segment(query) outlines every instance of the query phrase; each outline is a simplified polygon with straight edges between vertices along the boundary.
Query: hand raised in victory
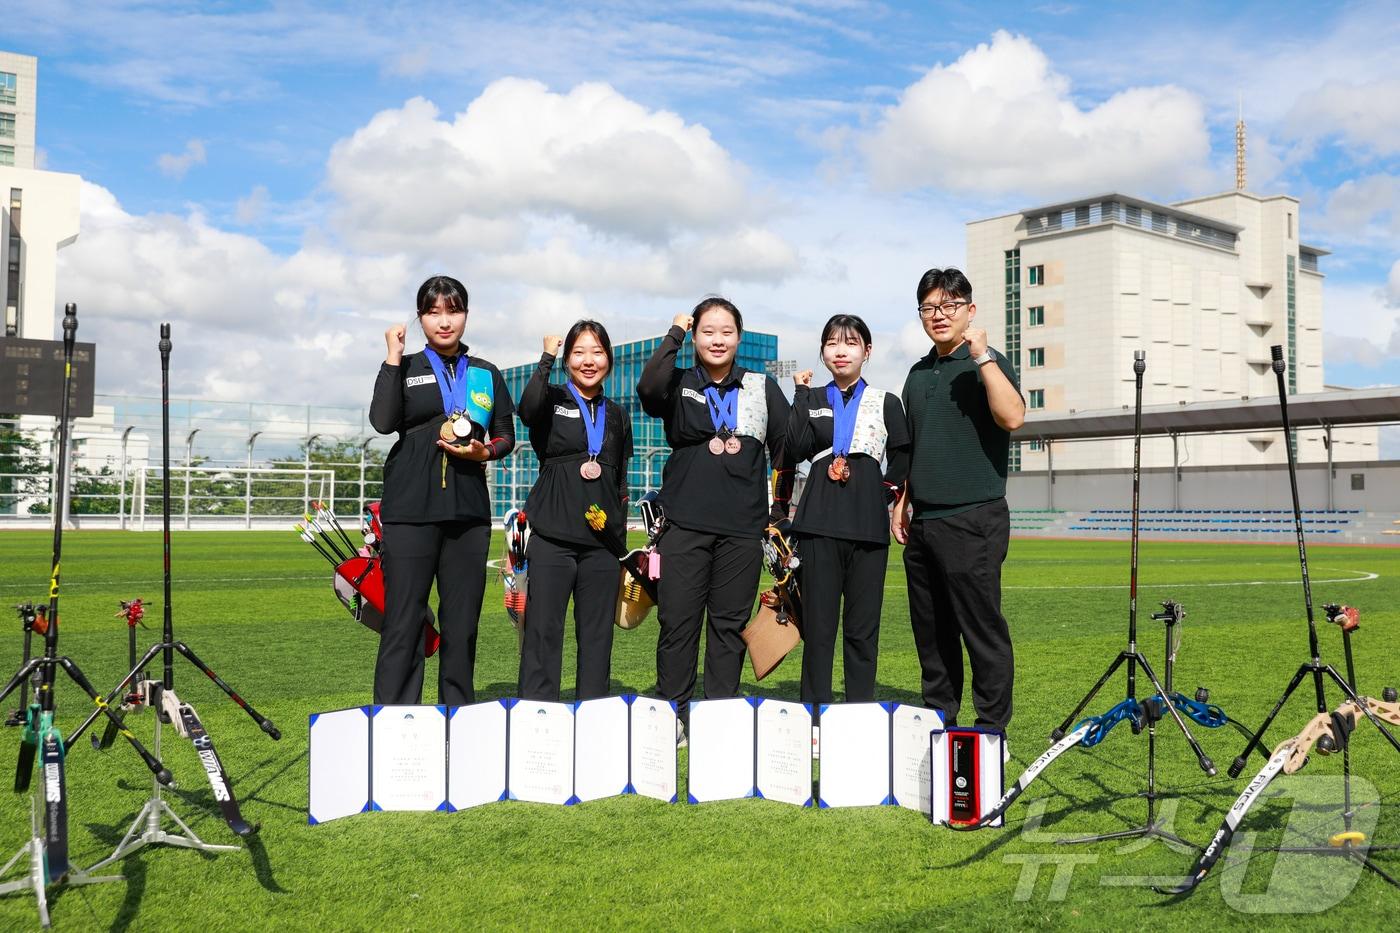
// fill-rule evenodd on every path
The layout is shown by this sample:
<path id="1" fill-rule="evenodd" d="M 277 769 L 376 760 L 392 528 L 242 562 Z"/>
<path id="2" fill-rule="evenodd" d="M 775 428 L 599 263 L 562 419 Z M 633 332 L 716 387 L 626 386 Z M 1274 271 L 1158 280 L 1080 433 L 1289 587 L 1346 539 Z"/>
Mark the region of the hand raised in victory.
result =
<path id="1" fill-rule="evenodd" d="M 795 373 L 793 376 L 795 386 L 811 387 L 814 374 L 813 370 L 808 369 Z"/>
<path id="2" fill-rule="evenodd" d="M 557 357 L 563 345 L 564 341 L 563 337 L 556 335 L 548 335 L 543 338 L 543 348 L 544 352 Z"/>
<path id="3" fill-rule="evenodd" d="M 968 344 L 970 356 L 975 359 L 985 353 L 988 347 L 987 332 L 983 329 L 969 327 L 964 333 L 964 338 Z"/>
<path id="4" fill-rule="evenodd" d="M 391 365 L 400 365 L 405 348 L 406 328 L 401 324 L 395 324 L 386 329 L 385 336 L 387 350 L 385 362 Z"/>
<path id="5" fill-rule="evenodd" d="M 673 326 L 677 326 L 687 333 L 691 330 L 693 323 L 693 319 L 691 315 L 684 313 L 676 315 L 673 319 Z"/>

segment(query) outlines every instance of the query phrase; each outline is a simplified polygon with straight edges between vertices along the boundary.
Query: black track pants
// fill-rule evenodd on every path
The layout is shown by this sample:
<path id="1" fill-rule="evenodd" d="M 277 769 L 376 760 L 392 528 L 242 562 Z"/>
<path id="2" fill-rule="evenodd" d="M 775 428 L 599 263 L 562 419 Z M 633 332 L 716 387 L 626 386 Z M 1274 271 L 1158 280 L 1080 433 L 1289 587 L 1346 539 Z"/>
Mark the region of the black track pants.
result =
<path id="1" fill-rule="evenodd" d="M 761 539 L 703 533 L 672 525 L 658 542 L 661 559 L 658 616 L 661 629 L 657 647 L 657 689 L 662 698 L 676 702 L 681 717 L 688 722 L 688 704 L 695 690 L 701 623 L 708 617 L 704 673 L 704 695 L 708 698 L 728 698 L 738 694 L 745 648 L 740 632 L 752 616 L 761 571 L 762 549 Z"/>
<path id="2" fill-rule="evenodd" d="M 804 702 L 829 703 L 833 701 L 832 675 L 838 623 L 842 623 L 845 694 L 846 702 L 869 702 L 875 699 L 879 631 L 889 546 L 816 535 L 798 535 L 797 550 L 800 560 L 798 576 L 802 600 L 801 626 L 803 638 L 801 698 Z"/>
<path id="3" fill-rule="evenodd" d="M 912 521 L 904 555 L 911 623 L 922 670 L 922 692 L 925 705 L 942 710 L 949 724 L 957 722 L 964 682 L 962 647 L 966 644 L 972 675 L 972 691 L 977 725 L 1005 729 L 1012 715 L 1013 653 L 1008 625 L 1001 611 L 1001 571 L 1009 543 L 1009 510 L 1004 498 L 949 517 Z"/>
<path id="4" fill-rule="evenodd" d="M 424 665 L 422 623 L 433 581 L 437 579 L 439 602 L 437 618 L 440 634 L 438 702 L 451 706 L 474 703 L 473 677 L 479 619 L 484 595 L 490 526 L 484 523 L 446 522 L 427 524 L 385 523 L 382 551 L 385 588 L 385 615 L 375 672 L 374 703 L 407 704 L 421 703 Z"/>
<path id="5" fill-rule="evenodd" d="M 559 701 L 566 611 L 572 594 L 577 647 L 576 696 L 581 700 L 607 696 L 610 690 L 610 657 L 621 568 L 616 557 L 600 546 L 592 547 L 548 539 L 536 533 L 530 539 L 527 555 L 529 564 L 527 606 L 519 675 L 519 695 L 526 700 Z"/>

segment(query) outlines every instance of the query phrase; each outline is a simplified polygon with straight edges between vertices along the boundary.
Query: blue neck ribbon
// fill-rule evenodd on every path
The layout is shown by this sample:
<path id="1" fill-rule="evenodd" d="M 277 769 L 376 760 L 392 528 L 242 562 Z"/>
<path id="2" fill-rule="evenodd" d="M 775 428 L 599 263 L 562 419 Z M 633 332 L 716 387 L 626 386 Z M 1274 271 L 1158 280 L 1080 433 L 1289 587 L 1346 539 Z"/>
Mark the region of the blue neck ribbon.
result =
<path id="1" fill-rule="evenodd" d="M 591 415 L 587 401 L 571 381 L 566 386 L 577 403 L 584 426 L 589 457 L 596 458 L 599 454 L 603 443 L 606 420 L 606 402 L 601 393 L 598 397 L 596 415 Z"/>
<path id="2" fill-rule="evenodd" d="M 856 383 L 849 402 L 844 402 L 842 391 L 834 381 L 826 386 L 827 400 L 833 411 L 833 438 L 832 449 L 834 456 L 843 457 L 848 455 L 853 438 L 859 406 L 866 384 L 865 379 L 859 378 Z"/>
<path id="3" fill-rule="evenodd" d="M 448 373 L 446 364 L 439 354 L 429 346 L 423 351 L 434 373 L 441 396 L 445 415 L 450 416 L 455 413 L 462 413 L 466 411 L 469 358 L 463 351 L 457 358 L 455 368 L 455 378 Z"/>
<path id="4" fill-rule="evenodd" d="M 712 423 L 717 434 L 727 431 L 732 434 L 737 428 L 737 411 L 738 387 L 731 387 L 722 394 L 713 386 L 706 386 L 704 391 Z"/>

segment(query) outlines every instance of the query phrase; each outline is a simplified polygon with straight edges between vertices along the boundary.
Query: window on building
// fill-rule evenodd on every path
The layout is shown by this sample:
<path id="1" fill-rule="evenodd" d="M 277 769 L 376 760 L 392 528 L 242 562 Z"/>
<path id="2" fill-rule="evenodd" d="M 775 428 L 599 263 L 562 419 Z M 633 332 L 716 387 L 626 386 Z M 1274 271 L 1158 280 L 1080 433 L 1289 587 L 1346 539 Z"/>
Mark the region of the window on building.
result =
<path id="1" fill-rule="evenodd" d="M 1045 352 L 1043 347 L 1036 347 L 1028 349 L 1028 366 L 1032 368 L 1044 367 Z"/>
<path id="2" fill-rule="evenodd" d="M 1292 212 L 1287 212 L 1287 238 L 1291 240 L 1294 236 L 1294 220 Z"/>
<path id="3" fill-rule="evenodd" d="M 1044 442 L 1040 440 L 1032 440 L 1028 442 L 1030 451 L 1038 451 L 1043 450 Z"/>
<path id="4" fill-rule="evenodd" d="M 15 147 L 7 145 L 0 145 L 0 166 L 14 166 L 15 162 Z"/>
<path id="5" fill-rule="evenodd" d="M 1028 308 L 1028 326 L 1035 327 L 1044 325 L 1044 306 L 1033 306 Z"/>
<path id="6" fill-rule="evenodd" d="M 0 104 L 6 104 L 15 105 L 17 97 L 17 74 L 0 71 Z"/>
<path id="7" fill-rule="evenodd" d="M 1044 389 L 1031 389 L 1029 392 L 1029 405 L 1030 409 L 1039 409 L 1044 408 Z"/>
<path id="8" fill-rule="evenodd" d="M 14 139 L 16 135 L 16 117 L 12 114 L 0 112 L 0 138 L 5 138 Z"/>
<path id="9" fill-rule="evenodd" d="M 1044 265 L 1028 266 L 1028 284 L 1032 286 L 1044 285 Z"/>

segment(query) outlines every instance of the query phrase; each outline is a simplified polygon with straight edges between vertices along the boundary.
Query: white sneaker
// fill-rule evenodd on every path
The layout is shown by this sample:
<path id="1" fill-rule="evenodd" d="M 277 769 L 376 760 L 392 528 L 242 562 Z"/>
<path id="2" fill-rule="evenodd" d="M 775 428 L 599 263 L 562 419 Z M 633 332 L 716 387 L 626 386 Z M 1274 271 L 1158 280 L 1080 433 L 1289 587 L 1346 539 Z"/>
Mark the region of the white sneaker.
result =
<path id="1" fill-rule="evenodd" d="M 1003 737 L 1002 743 L 1003 753 L 1003 764 L 1009 763 L 1011 759 L 1009 748 L 1009 740 Z"/>
<path id="2" fill-rule="evenodd" d="M 683 721 L 677 719 L 677 748 L 688 748 L 688 739 Z"/>

